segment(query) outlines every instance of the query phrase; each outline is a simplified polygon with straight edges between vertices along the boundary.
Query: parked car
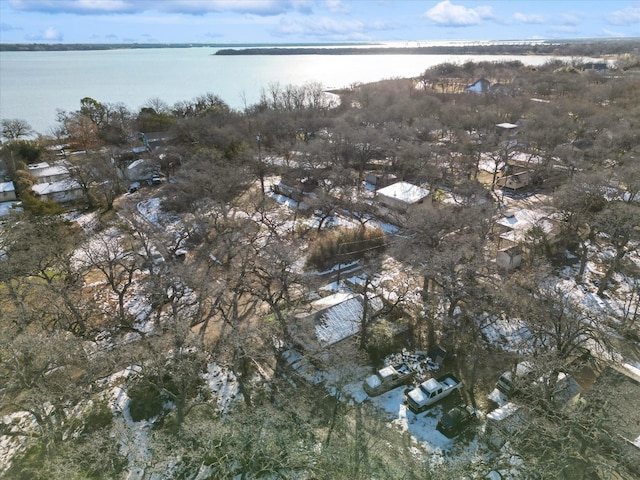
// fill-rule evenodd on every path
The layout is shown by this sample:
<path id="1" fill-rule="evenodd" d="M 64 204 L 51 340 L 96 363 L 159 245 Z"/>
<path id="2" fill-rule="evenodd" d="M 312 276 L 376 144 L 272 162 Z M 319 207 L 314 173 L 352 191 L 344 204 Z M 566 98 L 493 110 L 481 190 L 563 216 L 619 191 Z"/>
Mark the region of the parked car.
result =
<path id="1" fill-rule="evenodd" d="M 496 387 L 499 391 L 508 396 L 512 394 L 522 385 L 528 383 L 535 371 L 534 366 L 531 362 L 525 361 L 517 364 L 514 370 L 504 372 L 499 378 L 496 384 Z"/>
<path id="2" fill-rule="evenodd" d="M 468 426 L 476 416 L 475 410 L 470 406 L 455 406 L 446 413 L 438 420 L 437 429 L 439 431 L 446 436 L 450 438 L 456 436 Z"/>
<path id="3" fill-rule="evenodd" d="M 456 390 L 461 389 L 462 384 L 458 378 L 452 374 L 447 374 L 437 378 L 431 378 L 412 389 L 408 389 L 405 394 L 405 402 L 410 410 L 416 414 L 421 413 Z"/>
<path id="4" fill-rule="evenodd" d="M 414 372 L 404 363 L 388 366 L 379 370 L 373 375 L 369 376 L 364 382 L 363 387 L 366 393 L 370 396 L 374 396 L 379 395 L 395 388 L 401 385 L 406 385 L 412 382 Z"/>

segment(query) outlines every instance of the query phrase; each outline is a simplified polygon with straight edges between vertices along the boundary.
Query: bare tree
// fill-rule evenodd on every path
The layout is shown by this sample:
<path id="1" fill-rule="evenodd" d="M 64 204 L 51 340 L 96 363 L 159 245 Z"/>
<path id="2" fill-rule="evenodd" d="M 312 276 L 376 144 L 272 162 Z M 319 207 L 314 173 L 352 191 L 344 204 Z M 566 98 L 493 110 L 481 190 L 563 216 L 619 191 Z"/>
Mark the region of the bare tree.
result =
<path id="1" fill-rule="evenodd" d="M 34 436 L 41 441 L 45 451 L 49 451 L 68 434 L 72 423 L 70 419 L 74 408 L 79 402 L 86 400 L 91 384 L 92 375 L 89 360 L 84 352 L 80 340 L 64 333 L 49 334 L 42 329 L 36 328 L 20 333 L 3 328 L 1 332 L 0 352 L 0 401 L 3 411 L 16 412 L 26 412 L 35 425 L 33 429 L 28 428 L 29 421 L 24 423 L 23 428 L 15 430 L 10 424 L 0 423 L 0 433 L 7 435 Z"/>
<path id="2" fill-rule="evenodd" d="M 640 209 L 637 205 L 618 201 L 615 201 L 608 204 L 607 208 L 598 215 L 594 222 L 596 227 L 599 231 L 608 235 L 609 240 L 614 249 L 614 255 L 602 279 L 598 288 L 598 295 L 602 296 L 604 292 L 608 287 L 613 274 L 618 271 L 623 258 L 629 253 L 637 248 L 637 241 L 640 237 L 640 231 L 637 226 L 640 225 Z"/>
<path id="3" fill-rule="evenodd" d="M 94 271 L 100 274 L 116 297 L 117 306 L 115 310 L 118 327 L 133 328 L 132 320 L 127 312 L 125 302 L 127 295 L 133 286 L 135 276 L 141 269 L 140 259 L 136 252 L 124 241 L 127 237 L 122 238 L 122 232 L 115 229 L 107 229 L 93 236 L 90 242 L 80 248 L 85 271 L 89 273 Z M 110 309 L 110 302 L 107 297 L 105 305 L 107 316 Z"/>
<path id="4" fill-rule="evenodd" d="M 536 266 L 537 273 L 529 275 L 525 272 L 512 277 L 508 291 L 512 315 L 522 319 L 526 324 L 531 336 L 528 342 L 540 372 L 545 374 L 542 384 L 543 394 L 540 400 L 551 402 L 560 373 L 567 367 L 570 362 L 587 351 L 593 350 L 611 353 L 611 344 L 606 331 L 608 327 L 601 316 L 582 307 L 571 299 L 571 292 L 564 290 L 560 284 L 553 284 L 551 278 L 545 278 L 545 266 Z"/>
<path id="5" fill-rule="evenodd" d="M 6 138 L 9 141 L 15 140 L 32 135 L 34 131 L 32 127 L 25 120 L 19 119 L 3 119 L 1 123 L 2 133 L 2 137 Z"/>
<path id="6" fill-rule="evenodd" d="M 580 259 L 580 265 L 577 280 L 581 283 L 588 259 L 588 246 L 594 242 L 597 231 L 594 221 L 607 204 L 607 188 L 601 175 L 596 173 L 584 173 L 576 175 L 567 183 L 558 189 L 553 199 L 554 204 L 561 210 L 563 216 L 562 233 L 569 245 L 577 243 Z"/>

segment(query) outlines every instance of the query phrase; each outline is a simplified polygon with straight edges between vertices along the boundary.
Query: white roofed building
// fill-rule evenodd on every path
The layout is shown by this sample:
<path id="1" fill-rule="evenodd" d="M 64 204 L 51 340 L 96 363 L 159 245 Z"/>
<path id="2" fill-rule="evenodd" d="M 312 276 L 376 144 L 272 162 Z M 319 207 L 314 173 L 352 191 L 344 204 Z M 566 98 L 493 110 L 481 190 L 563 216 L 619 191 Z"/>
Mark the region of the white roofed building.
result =
<path id="1" fill-rule="evenodd" d="M 539 209 L 535 210 L 521 209 L 509 213 L 497 220 L 494 229 L 498 250 L 497 260 L 499 265 L 507 269 L 517 268 L 520 264 L 524 255 L 538 248 L 552 248 L 560 241 L 561 225 L 561 219 L 557 213 L 549 209 Z"/>
<path id="2" fill-rule="evenodd" d="M 377 197 L 379 203 L 389 208 L 402 213 L 417 209 L 431 207 L 433 199 L 430 191 L 421 187 L 412 184 L 407 182 L 401 181 L 378 190 Z"/>
<path id="3" fill-rule="evenodd" d="M 358 333 L 361 329 L 364 311 L 364 298 L 361 294 L 345 293 L 336 293 L 311 303 L 312 312 L 300 317 L 290 325 L 291 336 L 303 345 L 303 349 L 308 353 L 319 351 L 338 343 Z M 382 301 L 377 297 L 369 299 L 370 314 L 379 311 L 382 307 Z"/>
<path id="4" fill-rule="evenodd" d="M 7 182 L 0 182 L 0 202 L 7 202 L 16 200 L 15 186 L 12 181 Z"/>
<path id="5" fill-rule="evenodd" d="M 29 164 L 28 169 L 29 173 L 35 178 L 38 183 L 56 183 L 60 181 L 68 179 L 70 175 L 68 168 L 64 165 L 59 163 L 50 166 L 47 162 L 42 162 L 37 164 Z"/>
<path id="6" fill-rule="evenodd" d="M 39 183 L 32 186 L 31 189 L 41 200 L 48 200 L 60 203 L 68 203 L 82 198 L 83 194 L 82 188 L 76 180 L 69 179 L 59 181 L 43 183 Z"/>

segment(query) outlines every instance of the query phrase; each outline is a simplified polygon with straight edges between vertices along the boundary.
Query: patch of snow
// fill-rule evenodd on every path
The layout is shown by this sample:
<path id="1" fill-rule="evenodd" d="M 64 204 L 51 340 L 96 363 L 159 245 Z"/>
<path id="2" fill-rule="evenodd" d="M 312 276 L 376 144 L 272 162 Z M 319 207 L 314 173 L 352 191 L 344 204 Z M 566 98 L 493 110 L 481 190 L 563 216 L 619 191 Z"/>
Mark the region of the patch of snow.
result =
<path id="1" fill-rule="evenodd" d="M 10 468 L 13 458 L 20 453 L 24 452 L 27 446 L 26 441 L 31 433 L 36 431 L 37 425 L 35 418 L 31 413 L 24 411 L 21 411 L 2 416 L 1 422 L 5 425 L 9 425 L 9 431 L 12 435 L 0 435 L 0 475 Z"/>
<path id="2" fill-rule="evenodd" d="M 524 322 L 515 318 L 502 318 L 493 318 L 491 322 L 484 323 L 481 327 L 482 332 L 488 341 L 493 344 L 498 345 L 506 351 L 525 353 L 523 349 L 531 335 Z"/>
<path id="3" fill-rule="evenodd" d="M 134 317 L 134 328 L 139 331 L 145 333 L 152 333 L 154 330 L 154 325 L 152 321 L 147 321 L 152 310 L 152 307 L 149 303 L 148 299 L 142 294 L 138 293 L 127 301 L 126 306 L 127 311 Z"/>
<path id="4" fill-rule="evenodd" d="M 203 376 L 207 386 L 214 396 L 213 400 L 216 407 L 216 411 L 223 412 L 227 411 L 231 403 L 239 398 L 240 394 L 239 383 L 232 371 L 215 363 L 211 363 L 207 365 L 207 372 Z"/>
<path id="5" fill-rule="evenodd" d="M 503 161 L 496 159 L 489 155 L 485 153 L 483 153 L 478 164 L 479 169 L 489 173 L 494 173 L 494 170 L 497 170 L 499 172 L 504 168 L 505 164 Z"/>
<path id="6" fill-rule="evenodd" d="M 495 403 L 500 407 L 504 406 L 508 401 L 508 398 L 501 392 L 496 388 L 494 388 L 492 392 L 488 395 L 488 399 Z"/>
<path id="7" fill-rule="evenodd" d="M 387 414 L 392 424 L 398 426 L 401 430 L 409 432 L 414 439 L 429 453 L 441 457 L 454 446 L 454 440 L 449 439 L 436 430 L 438 420 L 444 412 L 441 404 L 434 406 L 425 412 L 418 415 L 413 414 L 404 403 L 404 394 L 403 389 L 395 389 L 378 396 L 370 399 L 371 403 Z"/>
<path id="8" fill-rule="evenodd" d="M 270 192 L 268 196 L 281 205 L 294 209 L 301 209 L 306 208 L 302 204 L 288 197 L 274 192 Z"/>
<path id="9" fill-rule="evenodd" d="M 140 214 L 148 221 L 156 226 L 160 227 L 161 225 L 159 220 L 161 216 L 160 205 L 160 198 L 152 198 L 147 200 L 139 202 L 137 205 L 137 209 Z"/>
<path id="10" fill-rule="evenodd" d="M 141 366 L 133 365 L 113 374 L 103 381 L 111 388 L 108 392 L 107 400 L 114 417 L 114 426 L 113 430 L 116 441 L 120 444 L 120 453 L 128 459 L 128 469 L 125 478 L 144 478 L 144 465 L 148 464 L 152 456 L 148 447 L 149 437 L 153 424 L 153 420 L 144 420 L 137 422 L 133 421 L 129 408 L 130 404 L 130 399 L 125 387 L 125 380 L 141 372 Z"/>
<path id="11" fill-rule="evenodd" d="M 375 220 L 371 220 L 368 225 L 379 228 L 386 234 L 395 235 L 400 231 L 400 227 L 396 225 Z"/>

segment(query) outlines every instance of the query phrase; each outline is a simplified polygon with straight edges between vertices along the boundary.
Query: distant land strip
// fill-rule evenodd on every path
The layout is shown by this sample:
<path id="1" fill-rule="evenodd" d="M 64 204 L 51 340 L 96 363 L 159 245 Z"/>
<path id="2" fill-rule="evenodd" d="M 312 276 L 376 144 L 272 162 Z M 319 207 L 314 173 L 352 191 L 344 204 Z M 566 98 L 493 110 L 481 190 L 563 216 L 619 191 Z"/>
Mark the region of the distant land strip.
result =
<path id="1" fill-rule="evenodd" d="M 637 53 L 640 49 L 640 37 L 636 38 L 611 38 L 520 41 L 494 43 L 482 42 L 459 45 L 443 45 L 394 47 L 371 43 L 367 44 L 350 43 L 266 44 L 166 43 L 9 43 L 0 43 L 0 51 L 73 51 L 173 48 L 200 48 L 205 47 L 219 49 L 212 55 L 398 55 L 510 55 L 540 55 L 583 56 L 599 56 L 629 53 Z"/>
<path id="2" fill-rule="evenodd" d="M 627 53 L 637 50 L 640 46 L 640 39 L 635 40 L 586 42 L 575 43 L 571 42 L 566 43 L 557 41 L 546 43 L 488 44 L 445 46 L 406 47 L 368 47 L 364 48 L 352 47 L 336 47 L 332 48 L 314 47 L 299 47 L 283 48 L 277 47 L 261 48 L 227 48 L 219 50 L 212 55 L 359 55 L 490 55 L 550 55 L 573 56 L 596 56 Z"/>
<path id="3" fill-rule="evenodd" d="M 204 47 L 213 48 L 223 48 L 227 47 L 244 48 L 257 47 L 262 48 L 276 46 L 275 44 L 257 44 L 253 43 L 241 44 L 236 43 L 232 44 L 188 43 L 71 43 L 67 44 L 63 43 L 0 43 L 0 51 L 76 51 L 105 50 L 138 49 L 179 48 L 200 48 Z M 356 45 L 352 43 L 321 44 L 326 47 L 337 46 L 345 46 Z M 319 47 L 317 43 L 309 44 L 299 43 L 289 45 L 297 47 L 302 47 L 306 45 L 310 47 Z M 287 45 L 277 44 L 278 48 Z"/>

